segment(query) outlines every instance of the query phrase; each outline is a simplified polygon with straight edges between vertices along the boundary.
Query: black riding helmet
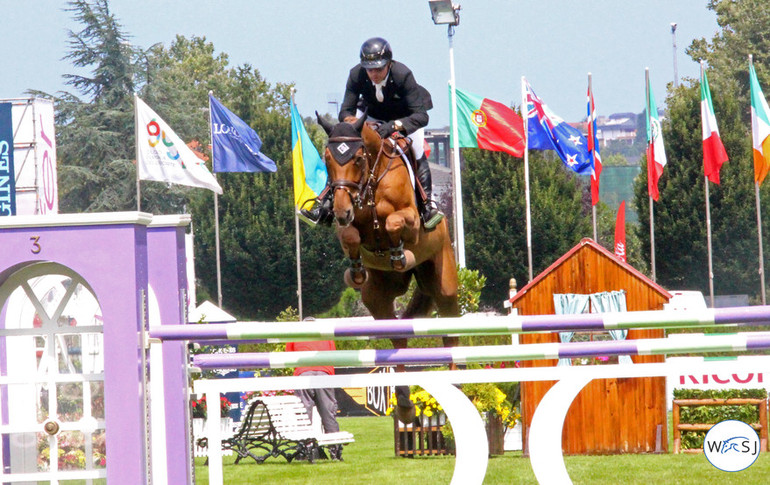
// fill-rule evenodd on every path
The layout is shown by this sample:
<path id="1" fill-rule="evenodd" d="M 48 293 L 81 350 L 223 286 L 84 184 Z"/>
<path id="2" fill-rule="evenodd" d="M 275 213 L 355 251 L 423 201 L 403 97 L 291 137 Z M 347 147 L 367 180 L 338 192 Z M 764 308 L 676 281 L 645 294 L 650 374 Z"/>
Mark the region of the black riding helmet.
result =
<path id="1" fill-rule="evenodd" d="M 375 37 L 367 40 L 362 44 L 360 52 L 360 65 L 365 69 L 376 69 L 381 68 L 388 64 L 392 59 L 392 51 L 390 45 L 385 39 L 379 37 Z"/>

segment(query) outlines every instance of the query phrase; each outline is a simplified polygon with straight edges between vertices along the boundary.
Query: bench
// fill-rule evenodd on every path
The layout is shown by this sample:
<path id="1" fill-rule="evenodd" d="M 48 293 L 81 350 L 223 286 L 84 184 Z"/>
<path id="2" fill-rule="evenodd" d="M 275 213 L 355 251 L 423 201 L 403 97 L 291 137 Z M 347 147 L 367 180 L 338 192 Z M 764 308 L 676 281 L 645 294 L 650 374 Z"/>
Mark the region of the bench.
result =
<path id="1" fill-rule="evenodd" d="M 257 397 L 251 402 L 239 428 L 232 437 L 222 440 L 222 450 L 231 450 L 237 454 L 236 465 L 242 458 L 250 457 L 260 464 L 270 457 L 282 456 L 288 461 L 305 459 L 312 463 L 316 457 L 326 457 L 322 448 L 333 445 L 341 445 L 354 442 L 354 436 L 348 432 L 326 433 L 319 432 L 312 424 L 304 406 L 297 396 L 291 395 Z M 207 447 L 207 438 L 202 438 L 197 441 L 198 446 Z"/>

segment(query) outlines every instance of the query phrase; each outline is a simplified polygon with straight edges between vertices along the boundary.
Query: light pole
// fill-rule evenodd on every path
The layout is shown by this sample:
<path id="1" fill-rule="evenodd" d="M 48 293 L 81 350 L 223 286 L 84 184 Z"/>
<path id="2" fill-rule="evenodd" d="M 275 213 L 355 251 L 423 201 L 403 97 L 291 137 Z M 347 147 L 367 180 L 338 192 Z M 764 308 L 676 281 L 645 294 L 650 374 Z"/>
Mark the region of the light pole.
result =
<path id="1" fill-rule="evenodd" d="M 429 6 L 434 24 L 439 25 L 447 24 L 448 28 L 447 32 L 449 45 L 450 71 L 452 134 L 451 132 L 452 143 L 454 202 L 455 228 L 455 248 L 457 263 L 461 268 L 465 268 L 465 257 L 462 200 L 462 196 L 457 118 L 457 105 L 453 45 L 454 28 L 459 24 L 459 15 L 460 5 L 453 5 L 451 0 L 429 0 Z"/>
<path id="2" fill-rule="evenodd" d="M 672 40 L 673 52 L 674 87 L 677 88 L 679 83 L 678 83 L 677 60 L 676 34 L 677 23 L 673 22 L 669 25 L 671 25 Z"/>

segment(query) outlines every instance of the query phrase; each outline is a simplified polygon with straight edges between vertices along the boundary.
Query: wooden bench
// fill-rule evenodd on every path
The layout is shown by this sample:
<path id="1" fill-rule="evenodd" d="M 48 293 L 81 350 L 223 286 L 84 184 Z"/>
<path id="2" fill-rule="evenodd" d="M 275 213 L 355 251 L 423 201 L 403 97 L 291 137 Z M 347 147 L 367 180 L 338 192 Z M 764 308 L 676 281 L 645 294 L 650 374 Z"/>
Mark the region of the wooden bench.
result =
<path id="1" fill-rule="evenodd" d="M 342 445 L 355 441 L 353 436 L 350 432 L 321 433 L 313 426 L 304 406 L 297 396 L 291 395 L 283 396 L 266 396 L 256 397 L 250 404 L 239 429 L 232 437 L 222 440 L 222 450 L 231 450 L 237 454 L 236 465 L 242 458 L 250 457 L 260 464 L 270 457 L 282 456 L 289 462 L 295 459 L 306 459 L 312 463 L 316 457 L 326 457 L 322 448 L 333 445 Z M 196 443 L 202 447 L 207 447 L 207 438 L 202 438 Z"/>

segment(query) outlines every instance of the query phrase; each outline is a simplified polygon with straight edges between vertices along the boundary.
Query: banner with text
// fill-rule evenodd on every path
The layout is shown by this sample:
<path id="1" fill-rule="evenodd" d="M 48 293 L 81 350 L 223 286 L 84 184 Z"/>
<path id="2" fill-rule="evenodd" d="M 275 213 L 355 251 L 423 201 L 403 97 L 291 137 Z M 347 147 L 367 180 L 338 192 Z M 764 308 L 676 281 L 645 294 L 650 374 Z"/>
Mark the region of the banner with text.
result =
<path id="1" fill-rule="evenodd" d="M 13 138 L 12 107 L 12 103 L 0 103 L 0 216 L 16 215 L 15 192 L 15 180 Z"/>

